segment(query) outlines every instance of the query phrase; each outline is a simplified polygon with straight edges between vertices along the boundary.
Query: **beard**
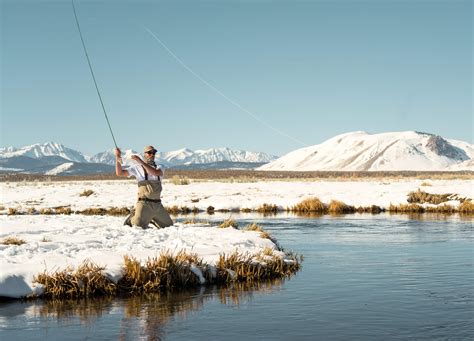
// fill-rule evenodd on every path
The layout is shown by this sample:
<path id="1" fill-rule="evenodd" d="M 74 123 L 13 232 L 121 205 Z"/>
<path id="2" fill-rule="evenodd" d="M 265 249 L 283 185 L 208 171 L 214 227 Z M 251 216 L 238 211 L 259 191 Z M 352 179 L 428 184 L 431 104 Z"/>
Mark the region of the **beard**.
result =
<path id="1" fill-rule="evenodd" d="M 151 167 L 156 168 L 157 166 L 154 160 L 155 159 L 149 159 L 145 158 L 146 165 L 147 164 L 151 166 Z"/>

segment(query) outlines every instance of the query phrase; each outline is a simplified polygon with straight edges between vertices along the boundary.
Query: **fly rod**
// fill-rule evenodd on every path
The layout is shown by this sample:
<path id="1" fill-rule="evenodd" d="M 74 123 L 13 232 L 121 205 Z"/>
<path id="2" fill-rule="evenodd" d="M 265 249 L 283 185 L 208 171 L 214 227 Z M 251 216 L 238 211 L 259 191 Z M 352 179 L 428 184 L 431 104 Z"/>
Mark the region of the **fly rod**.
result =
<path id="1" fill-rule="evenodd" d="M 92 77 L 103 111 L 106 120 L 111 134 L 112 136 L 115 147 L 118 148 L 108 117 L 106 111 L 100 92 L 99 88 L 97 84 L 96 80 L 91 63 L 85 44 L 81 30 L 75 7 L 74 0 L 71 0 L 74 14 L 78 30 L 82 44 L 85 55 L 87 60 Z"/>

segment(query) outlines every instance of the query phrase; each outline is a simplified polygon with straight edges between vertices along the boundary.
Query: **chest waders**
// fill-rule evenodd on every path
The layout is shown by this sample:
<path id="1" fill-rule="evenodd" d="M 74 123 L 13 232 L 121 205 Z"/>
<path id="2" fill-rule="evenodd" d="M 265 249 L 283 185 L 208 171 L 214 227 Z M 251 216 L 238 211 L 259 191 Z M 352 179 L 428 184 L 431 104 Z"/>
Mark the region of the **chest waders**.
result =
<path id="1" fill-rule="evenodd" d="M 145 180 L 138 182 L 138 200 L 135 207 L 135 212 L 131 218 L 131 223 L 136 226 L 140 226 L 147 229 L 149 223 L 152 222 L 162 228 L 173 225 L 173 222 L 161 202 L 160 195 L 161 197 L 162 187 L 161 180 L 148 180 L 148 174 L 145 168 L 143 168 L 145 175 Z"/>

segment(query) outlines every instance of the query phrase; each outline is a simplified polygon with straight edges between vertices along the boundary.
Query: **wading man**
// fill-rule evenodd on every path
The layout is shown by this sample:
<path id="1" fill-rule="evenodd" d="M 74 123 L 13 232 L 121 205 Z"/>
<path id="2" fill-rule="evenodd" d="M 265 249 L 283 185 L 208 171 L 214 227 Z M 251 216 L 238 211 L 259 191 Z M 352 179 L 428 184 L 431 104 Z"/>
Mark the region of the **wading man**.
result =
<path id="1" fill-rule="evenodd" d="M 139 226 L 143 228 L 148 228 L 149 223 L 162 228 L 173 225 L 173 222 L 162 204 L 160 199 L 162 188 L 161 180 L 164 173 L 162 166 L 157 166 L 154 160 L 157 150 L 152 146 L 148 146 L 144 148 L 144 161 L 137 155 L 130 156 L 136 163 L 125 169 L 123 169 L 120 162 L 121 156 L 121 152 L 119 148 L 115 148 L 116 164 L 116 176 L 134 176 L 138 183 L 138 200 L 135 206 L 135 210 L 126 220 L 123 224 L 131 226 Z"/>

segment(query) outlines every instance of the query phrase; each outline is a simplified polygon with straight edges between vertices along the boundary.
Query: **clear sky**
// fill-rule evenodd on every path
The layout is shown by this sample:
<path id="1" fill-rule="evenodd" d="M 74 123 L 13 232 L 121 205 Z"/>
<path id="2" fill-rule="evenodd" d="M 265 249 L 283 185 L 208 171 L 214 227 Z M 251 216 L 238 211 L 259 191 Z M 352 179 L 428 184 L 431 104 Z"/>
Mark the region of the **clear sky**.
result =
<path id="1" fill-rule="evenodd" d="M 202 149 L 225 146 L 280 155 L 303 146 L 286 135 L 310 145 L 318 144 L 339 133 L 362 130 L 372 133 L 413 130 L 435 133 L 448 138 L 474 142 L 473 109 L 472 1 L 426 0 L 243 1 L 126 1 L 74 0 L 85 41 L 119 147 L 141 150 L 143 145 L 153 144 L 164 152 L 181 148 Z M 49 1 L 1 0 L 1 146 L 18 146 L 54 140 L 90 155 L 111 148 L 113 144 L 92 80 L 82 48 L 70 1 Z M 179 63 L 145 30 L 146 26 L 195 73 L 230 99 L 272 127 L 262 124 L 215 92 Z"/>

